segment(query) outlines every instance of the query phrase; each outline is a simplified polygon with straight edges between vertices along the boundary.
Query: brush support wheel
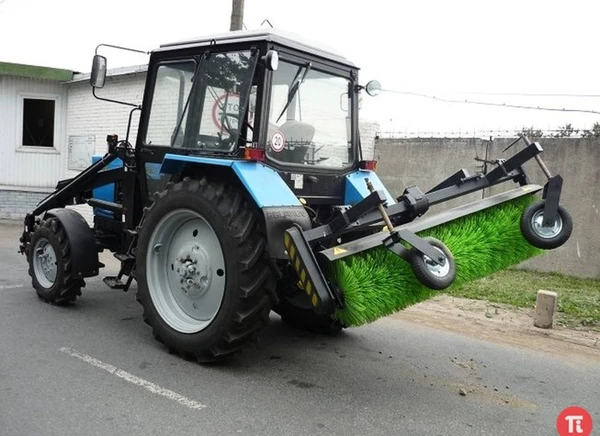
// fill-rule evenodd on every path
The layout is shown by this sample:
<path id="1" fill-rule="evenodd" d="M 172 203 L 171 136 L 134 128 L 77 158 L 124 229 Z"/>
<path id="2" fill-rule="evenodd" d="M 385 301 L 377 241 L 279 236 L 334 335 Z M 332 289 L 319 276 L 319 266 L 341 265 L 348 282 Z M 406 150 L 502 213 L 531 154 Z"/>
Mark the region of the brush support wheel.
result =
<path id="1" fill-rule="evenodd" d="M 541 200 L 528 206 L 523 212 L 520 222 L 520 227 L 523 237 L 532 245 L 538 248 L 547 250 L 556 248 L 561 246 L 570 238 L 573 227 L 573 223 L 572 218 L 566 209 L 559 204 L 555 223 L 551 226 L 543 226 L 545 201 Z"/>
<path id="2" fill-rule="evenodd" d="M 448 287 L 453 283 L 456 276 L 456 266 L 454 258 L 449 249 L 439 240 L 431 237 L 423 238 L 445 257 L 444 261 L 441 265 L 436 263 L 430 258 L 417 250 L 413 249 L 411 255 L 410 262 L 416 278 L 426 287 L 436 290 L 442 290 Z"/>

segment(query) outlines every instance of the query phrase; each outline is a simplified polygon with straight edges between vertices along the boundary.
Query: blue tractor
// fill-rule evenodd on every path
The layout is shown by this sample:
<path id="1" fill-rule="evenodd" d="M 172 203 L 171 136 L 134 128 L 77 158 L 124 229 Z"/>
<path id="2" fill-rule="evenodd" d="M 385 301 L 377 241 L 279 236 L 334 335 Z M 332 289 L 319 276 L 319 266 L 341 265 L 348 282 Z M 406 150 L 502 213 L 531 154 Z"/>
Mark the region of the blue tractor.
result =
<path id="1" fill-rule="evenodd" d="M 150 54 L 143 104 L 130 112 L 141 111 L 136 144 L 107 135 L 108 152 L 75 178 L 64 181 L 26 217 L 20 251 L 26 255 L 34 289 L 42 300 L 58 305 L 71 303 L 79 296 L 87 278 L 100 274 L 99 251 L 110 250 L 122 264 L 118 276 L 103 278 L 108 287 L 127 290 L 135 279 L 145 322 L 151 326 L 155 338 L 176 353 L 203 361 L 220 360 L 237 352 L 268 324 L 270 310 L 277 311 L 285 321 L 314 329 L 338 329 L 344 327 L 330 315 L 344 306 L 344 293 L 323 274 L 329 262 L 382 244 L 410 263 L 417 278 L 431 289 L 444 289 L 453 282 L 456 270 L 451 252 L 440 241 L 418 237 L 414 228 L 401 227 L 427 212 L 429 206 L 509 180 L 525 187 L 499 199 L 481 201 L 479 209 L 542 189 L 529 183 L 521 165 L 532 158 L 539 160 L 540 145 L 526 140 L 526 147 L 486 175 L 470 176 L 461 170 L 425 194 L 413 186 L 394 200 L 375 173 L 374 161 L 361 158 L 358 116 L 361 91 L 373 96 L 380 90 L 377 82 L 360 85 L 357 67 L 344 57 L 272 30 L 234 32 L 161 46 Z M 563 244 L 570 235 L 570 219 L 559 204 L 561 178 L 550 177 L 527 235 L 533 243 L 549 249 Z M 98 99 L 106 77 L 106 57 L 95 54 L 90 85 Z M 66 206 L 86 203 L 95 209 L 92 228 L 81 215 Z M 457 218 L 449 214 L 434 217 L 435 222 Z"/>

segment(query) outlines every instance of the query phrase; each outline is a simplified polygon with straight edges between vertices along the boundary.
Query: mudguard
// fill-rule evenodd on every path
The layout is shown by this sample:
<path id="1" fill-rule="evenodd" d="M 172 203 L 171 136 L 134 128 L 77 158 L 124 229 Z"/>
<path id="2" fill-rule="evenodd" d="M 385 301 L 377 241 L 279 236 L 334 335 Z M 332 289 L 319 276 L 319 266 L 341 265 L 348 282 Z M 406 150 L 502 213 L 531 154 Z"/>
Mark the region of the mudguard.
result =
<path id="1" fill-rule="evenodd" d="M 59 221 L 64 229 L 68 239 L 71 251 L 72 272 L 76 278 L 82 278 L 96 276 L 99 272 L 99 263 L 98 252 L 95 238 L 91 229 L 82 215 L 72 209 L 60 208 L 56 208 L 46 212 L 43 218 L 54 217 Z"/>

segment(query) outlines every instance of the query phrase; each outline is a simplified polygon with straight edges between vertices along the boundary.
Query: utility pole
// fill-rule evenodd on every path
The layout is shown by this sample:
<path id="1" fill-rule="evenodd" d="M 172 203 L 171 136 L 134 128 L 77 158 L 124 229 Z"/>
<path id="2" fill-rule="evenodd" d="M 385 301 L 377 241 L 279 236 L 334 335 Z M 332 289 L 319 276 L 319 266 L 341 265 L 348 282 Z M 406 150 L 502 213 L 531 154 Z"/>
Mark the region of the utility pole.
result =
<path id="1" fill-rule="evenodd" d="M 244 0 L 232 0 L 232 9 L 231 20 L 230 31 L 242 30 L 243 26 L 244 4 Z"/>

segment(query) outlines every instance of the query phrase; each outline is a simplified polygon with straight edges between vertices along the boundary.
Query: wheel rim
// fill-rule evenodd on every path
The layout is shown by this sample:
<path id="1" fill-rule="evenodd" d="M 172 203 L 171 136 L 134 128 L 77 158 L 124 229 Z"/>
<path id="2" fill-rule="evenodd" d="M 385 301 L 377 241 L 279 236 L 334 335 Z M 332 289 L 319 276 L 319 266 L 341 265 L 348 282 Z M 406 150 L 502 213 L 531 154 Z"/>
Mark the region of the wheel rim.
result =
<path id="1" fill-rule="evenodd" d="M 194 211 L 187 209 L 179 209 L 169 213 L 162 218 L 153 231 L 147 248 L 146 271 L 146 278 L 151 298 L 161 318 L 172 328 L 183 333 L 196 333 L 206 328 L 212 321 L 220 309 L 225 289 L 225 262 L 220 242 L 214 230 L 206 220 Z"/>
<path id="2" fill-rule="evenodd" d="M 439 248 L 434 246 L 432 247 L 443 255 L 444 259 L 441 265 L 434 262 L 429 256 L 423 255 L 423 259 L 426 267 L 429 272 L 433 275 L 441 278 L 447 276 L 450 270 L 450 264 L 444 252 Z"/>
<path id="3" fill-rule="evenodd" d="M 531 222 L 533 231 L 540 237 L 546 239 L 550 239 L 556 237 L 562 230 L 563 226 L 563 222 L 560 214 L 557 214 L 557 218 L 553 226 L 543 226 L 543 221 L 544 213 L 543 209 L 539 209 L 541 210 L 536 211 L 532 217 Z"/>
<path id="4" fill-rule="evenodd" d="M 56 253 L 51 243 L 45 238 L 40 238 L 36 243 L 33 250 L 33 267 L 35 276 L 39 284 L 45 288 L 50 288 L 55 284 L 57 273 L 57 260 Z"/>

